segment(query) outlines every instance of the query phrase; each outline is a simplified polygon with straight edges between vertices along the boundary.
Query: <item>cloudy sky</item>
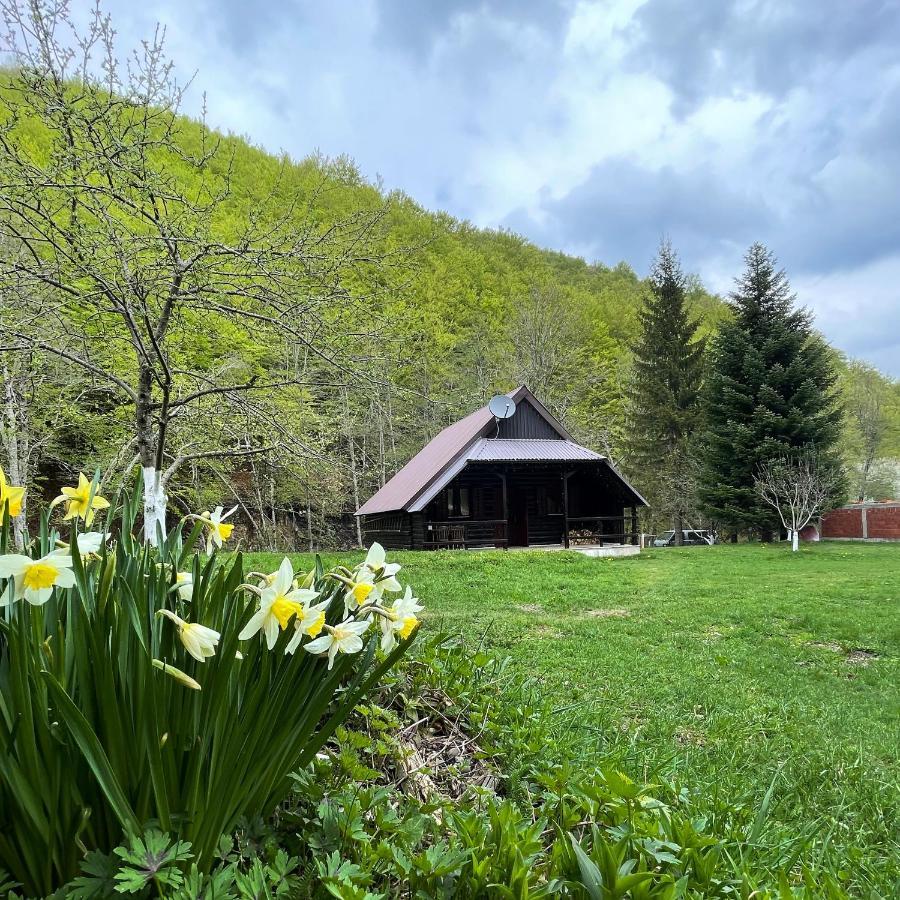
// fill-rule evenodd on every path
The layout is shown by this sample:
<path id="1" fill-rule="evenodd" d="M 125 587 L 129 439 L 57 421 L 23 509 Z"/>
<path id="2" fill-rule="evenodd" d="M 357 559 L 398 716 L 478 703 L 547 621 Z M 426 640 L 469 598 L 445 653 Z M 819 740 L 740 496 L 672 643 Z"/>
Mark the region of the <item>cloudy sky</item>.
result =
<path id="1" fill-rule="evenodd" d="M 423 204 L 487 226 L 513 228 L 540 244 L 611 264 L 624 259 L 643 275 L 662 234 L 670 235 L 686 265 L 715 290 L 728 290 L 748 244 L 759 239 L 775 249 L 802 302 L 814 309 L 820 328 L 835 345 L 900 377 L 900 0 L 299 0 L 254 3 L 236 0 L 106 0 L 124 46 L 148 34 L 157 20 L 167 25 L 169 49 L 184 74 L 198 69 L 192 112 L 206 90 L 211 124 L 243 134 L 267 148 L 302 157 L 315 150 L 352 156 L 366 175 L 407 192 Z"/>

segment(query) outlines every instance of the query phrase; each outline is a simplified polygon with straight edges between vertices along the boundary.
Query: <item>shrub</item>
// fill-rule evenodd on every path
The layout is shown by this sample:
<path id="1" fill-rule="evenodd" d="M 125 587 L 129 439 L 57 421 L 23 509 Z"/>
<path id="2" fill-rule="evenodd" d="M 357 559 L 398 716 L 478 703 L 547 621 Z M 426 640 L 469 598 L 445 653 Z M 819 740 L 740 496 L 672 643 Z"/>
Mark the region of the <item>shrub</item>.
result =
<path id="1" fill-rule="evenodd" d="M 86 851 L 109 851 L 122 841 L 138 856 L 148 822 L 174 841 L 170 876 L 177 882 L 187 848 L 200 877 L 212 868 L 221 836 L 230 833 L 241 819 L 270 815 L 290 789 L 289 772 L 305 767 L 364 696 L 406 650 L 417 628 L 417 605 L 410 591 L 388 606 L 387 594 L 401 588 L 377 544 L 360 567 L 325 572 L 319 560 L 314 570 L 295 577 L 286 559 L 276 574 L 244 573 L 241 554 L 222 560 L 215 545 L 208 559 L 193 553 L 203 532 L 218 546 L 231 534 L 220 511 L 195 517 L 187 536 L 180 525 L 154 547 L 133 537 L 138 503 L 125 494 L 110 512 L 118 537 L 79 529 L 109 504 L 98 495 L 95 482 L 66 492 L 67 547 L 45 512 L 39 533 L 23 554 L 11 553 L 8 515 L 0 532 L 0 880 L 3 868 L 31 894 L 45 894 L 74 876 Z"/>

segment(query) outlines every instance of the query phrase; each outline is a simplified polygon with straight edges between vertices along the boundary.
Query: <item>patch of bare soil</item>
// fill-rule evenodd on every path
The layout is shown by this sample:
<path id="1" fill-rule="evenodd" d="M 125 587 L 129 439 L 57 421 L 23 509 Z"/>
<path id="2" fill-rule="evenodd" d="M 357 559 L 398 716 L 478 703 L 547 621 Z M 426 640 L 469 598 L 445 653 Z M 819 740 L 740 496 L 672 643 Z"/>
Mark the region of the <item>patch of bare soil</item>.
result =
<path id="1" fill-rule="evenodd" d="M 480 732 L 469 733 L 463 715 L 448 715 L 453 703 L 442 692 L 434 690 L 422 696 L 418 702 L 419 718 L 401 730 L 394 765 L 394 784 L 407 793 L 425 801 L 438 795 L 452 800 L 457 799 L 473 787 L 495 791 L 500 780 L 497 770 L 485 756 L 479 744 Z"/>
<path id="2" fill-rule="evenodd" d="M 534 603 L 528 603 L 524 604 L 518 604 L 516 607 L 518 610 L 529 613 L 538 613 L 543 612 L 543 607 L 538 604 Z"/>
<path id="3" fill-rule="evenodd" d="M 621 608 L 611 608 L 607 609 L 592 609 L 587 611 L 588 616 L 596 618 L 622 618 L 629 617 L 631 614 L 629 610 Z"/>
<path id="4" fill-rule="evenodd" d="M 879 654 L 872 650 L 864 648 L 855 648 L 848 651 L 846 661 L 848 664 L 860 666 L 868 666 L 873 660 L 878 658 Z"/>
<path id="5" fill-rule="evenodd" d="M 685 728 L 680 728 L 675 734 L 675 739 L 677 743 L 681 745 L 702 746 L 706 745 L 706 736 L 700 732 Z"/>
<path id="6" fill-rule="evenodd" d="M 809 646 L 819 649 L 823 649 L 831 651 L 831 652 L 840 653 L 844 652 L 844 648 L 839 644 L 835 642 L 823 642 L 813 641 L 809 642 Z"/>
<path id="7" fill-rule="evenodd" d="M 546 639 L 559 639 L 564 637 L 563 632 L 556 628 L 546 625 L 539 625 L 532 629 L 530 633 Z"/>

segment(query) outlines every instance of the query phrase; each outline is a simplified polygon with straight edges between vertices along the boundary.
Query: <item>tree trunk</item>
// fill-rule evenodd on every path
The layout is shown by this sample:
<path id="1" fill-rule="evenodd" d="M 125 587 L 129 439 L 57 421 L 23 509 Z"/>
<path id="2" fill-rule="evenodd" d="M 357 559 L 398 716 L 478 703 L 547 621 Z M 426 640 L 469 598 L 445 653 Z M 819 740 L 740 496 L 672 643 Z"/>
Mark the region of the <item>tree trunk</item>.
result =
<path id="1" fill-rule="evenodd" d="M 682 546 L 684 542 L 683 527 L 683 518 L 680 512 L 676 512 L 673 517 L 675 533 L 674 538 L 674 542 L 676 546 Z"/>
<path id="2" fill-rule="evenodd" d="M 359 489 L 356 460 L 356 455 L 354 441 L 350 421 L 348 397 L 345 391 L 344 398 L 346 430 L 346 435 L 348 442 L 351 467 L 352 484 L 354 507 L 354 514 L 360 505 L 359 498 Z M 358 546 L 363 546 L 363 539 L 360 516 L 354 515 L 356 531 Z"/>
<path id="3" fill-rule="evenodd" d="M 797 552 L 799 548 L 799 530 L 793 529 L 791 532 L 792 552 Z"/>
<path id="4" fill-rule="evenodd" d="M 161 472 L 154 466 L 142 466 L 143 480 L 144 539 L 153 546 L 157 546 L 158 528 L 164 537 L 166 533 L 166 520 L 167 498 Z"/>
<path id="5" fill-rule="evenodd" d="M 162 457 L 159 448 L 160 435 L 155 431 L 152 413 L 152 371 L 148 366 L 141 366 L 139 371 L 137 397 L 135 407 L 135 418 L 137 447 L 143 475 L 144 540 L 148 543 L 156 547 L 158 527 L 165 536 L 166 522 L 167 498 L 159 463 Z"/>
<path id="6" fill-rule="evenodd" d="M 22 417 L 20 413 L 19 400 L 8 368 L 4 365 L 3 370 L 4 392 L 4 415 L 6 422 L 2 429 L 8 466 L 7 476 L 9 484 L 16 486 L 26 485 L 27 474 L 24 470 L 24 454 L 20 453 L 19 431 Z M 23 499 L 21 512 L 12 519 L 14 545 L 19 548 L 25 548 L 25 532 L 27 493 Z"/>
<path id="7" fill-rule="evenodd" d="M 354 513 L 360 507 L 359 496 L 359 490 L 353 436 L 348 434 L 348 441 L 350 452 Z M 363 539 L 360 516 L 354 515 L 358 545 L 363 546 Z"/>

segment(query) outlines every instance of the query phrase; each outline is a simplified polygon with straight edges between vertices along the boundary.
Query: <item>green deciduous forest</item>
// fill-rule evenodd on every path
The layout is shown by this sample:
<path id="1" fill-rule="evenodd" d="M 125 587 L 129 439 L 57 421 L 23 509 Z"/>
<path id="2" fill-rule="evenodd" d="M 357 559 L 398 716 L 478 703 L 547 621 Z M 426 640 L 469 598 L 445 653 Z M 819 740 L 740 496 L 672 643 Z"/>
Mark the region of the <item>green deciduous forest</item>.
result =
<path id="1" fill-rule="evenodd" d="M 3 183 L 16 185 L 0 205 L 4 262 L 0 354 L 3 394 L 2 463 L 17 483 L 37 485 L 48 498 L 79 469 L 104 471 L 107 483 L 124 479 L 149 454 L 157 453 L 171 508 L 181 511 L 236 503 L 243 545 L 287 548 L 344 545 L 356 540 L 351 512 L 444 426 L 519 383 L 527 383 L 583 444 L 607 454 L 640 485 L 646 460 L 629 445 L 627 400 L 642 307 L 651 287 L 628 263 L 593 263 L 538 247 L 511 232 L 480 229 L 367 181 L 350 158 L 291 160 L 162 110 L 141 123 L 138 107 L 71 86 L 61 88 L 75 117 L 75 145 L 60 134 L 71 124 L 22 101 L 19 72 L 7 72 L 3 95 Z M 842 446 L 853 496 L 896 496 L 900 450 L 900 384 L 834 351 L 845 408 Z M 686 309 L 703 340 L 731 315 L 726 303 L 690 274 L 685 285 Z M 152 354 L 164 323 L 166 344 L 158 362 L 147 363 L 148 414 L 166 438 L 144 448 L 133 424 L 143 401 L 135 359 Z M 129 151 L 126 165 L 91 130 L 93 112 Z M 37 196 L 60 243 L 58 247 L 29 219 L 30 234 L 21 233 Z M 186 267 L 178 305 L 170 309 L 161 300 L 172 277 L 181 285 L 180 265 Z M 668 527 L 670 512 L 662 501 L 646 527 Z M 123 176 L 122 188 L 103 193 L 94 185 Z M 133 298 L 123 315 L 106 294 Z M 51 109 L 51 88 L 31 92 Z M 65 249 L 75 240 L 84 259 Z"/>

